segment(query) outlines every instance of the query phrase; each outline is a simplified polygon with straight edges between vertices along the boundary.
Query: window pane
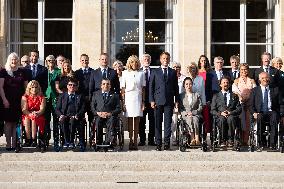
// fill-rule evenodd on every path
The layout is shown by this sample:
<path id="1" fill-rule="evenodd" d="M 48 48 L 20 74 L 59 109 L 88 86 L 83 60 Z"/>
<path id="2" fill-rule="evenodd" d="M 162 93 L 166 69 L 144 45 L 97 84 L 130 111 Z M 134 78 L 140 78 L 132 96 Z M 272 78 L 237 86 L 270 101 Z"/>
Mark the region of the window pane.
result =
<path id="1" fill-rule="evenodd" d="M 215 42 L 240 42 L 240 22 L 214 22 L 213 20 L 212 25 L 212 41 Z"/>
<path id="2" fill-rule="evenodd" d="M 11 35 L 11 42 L 37 42 L 38 40 L 38 25 L 37 21 L 16 21 L 12 20 L 11 23 L 11 28 L 10 28 L 12 32 L 10 33 Z"/>
<path id="3" fill-rule="evenodd" d="M 72 21 L 45 21 L 45 27 L 44 34 L 45 42 L 72 42 Z"/>
<path id="4" fill-rule="evenodd" d="M 214 57 L 219 56 L 223 57 L 224 59 L 224 64 L 225 66 L 229 66 L 230 64 L 229 62 L 230 56 L 235 55 L 239 55 L 240 53 L 240 46 L 238 45 L 212 45 L 211 50 L 211 61 L 213 66 L 214 58 Z"/>
<path id="5" fill-rule="evenodd" d="M 266 19 L 266 18 L 270 19 L 274 19 L 275 10 L 274 5 L 275 5 L 275 1 L 271 0 L 247 0 L 246 7 L 247 5 L 247 12 L 246 10 L 247 18 L 250 19 Z"/>
<path id="6" fill-rule="evenodd" d="M 273 43 L 274 41 L 274 35 L 273 26 L 273 22 L 249 22 L 248 20 L 246 28 L 247 30 L 247 42 L 262 43 L 269 43 L 267 42 Z"/>
<path id="7" fill-rule="evenodd" d="M 127 44 L 116 44 L 118 45 L 113 44 L 112 47 L 112 52 L 115 52 L 115 54 L 111 57 L 115 57 L 115 59 L 122 61 L 125 66 L 127 61 L 127 60 L 131 55 L 135 55 L 139 56 L 139 45 Z"/>
<path id="8" fill-rule="evenodd" d="M 163 45 L 146 45 L 145 48 L 145 52 L 151 55 L 151 66 L 159 66 L 161 65 L 160 60 L 160 54 L 165 51 L 165 46 Z"/>
<path id="9" fill-rule="evenodd" d="M 71 60 L 72 60 L 72 45 L 70 44 L 45 44 L 44 47 L 44 53 L 45 57 L 49 55 L 54 55 L 56 57 L 59 55 L 63 55 L 65 57 Z"/>
<path id="10" fill-rule="evenodd" d="M 111 35 L 112 33 L 111 41 L 114 42 L 138 42 L 139 40 L 139 22 L 135 21 L 119 21 L 115 22 L 113 21 L 111 25 Z"/>
<path id="11" fill-rule="evenodd" d="M 72 18 L 73 0 L 45 0 L 45 18 Z"/>
<path id="12" fill-rule="evenodd" d="M 15 44 L 11 45 L 11 52 L 16 52 L 20 58 L 25 55 L 29 55 L 29 52 L 34 49 L 38 49 L 38 45 L 36 44 Z"/>
<path id="13" fill-rule="evenodd" d="M 110 15 L 111 19 L 138 19 L 139 17 L 139 0 L 111 0 L 110 5 Z"/>
<path id="14" fill-rule="evenodd" d="M 10 0 L 10 17 L 13 18 L 37 18 L 38 16 L 38 0 Z"/>
<path id="15" fill-rule="evenodd" d="M 171 42 L 173 41 L 172 30 L 172 22 L 145 22 L 145 41 L 146 43 L 163 42 Z"/>
<path id="16" fill-rule="evenodd" d="M 215 19 L 239 19 L 240 17 L 240 0 L 213 0 L 212 3 L 212 18 Z"/>
<path id="17" fill-rule="evenodd" d="M 172 5 L 169 5 L 169 7 L 166 7 L 166 1 L 168 0 L 146 0 L 145 3 L 145 18 L 148 19 L 172 19 L 173 17 L 173 9 Z"/>
<path id="18" fill-rule="evenodd" d="M 247 63 L 251 66 L 260 66 L 261 54 L 264 52 L 270 52 L 272 55 L 273 58 L 273 46 L 271 45 L 248 45 L 246 46 L 247 50 Z M 272 51 L 267 50 L 269 49 L 272 49 Z"/>

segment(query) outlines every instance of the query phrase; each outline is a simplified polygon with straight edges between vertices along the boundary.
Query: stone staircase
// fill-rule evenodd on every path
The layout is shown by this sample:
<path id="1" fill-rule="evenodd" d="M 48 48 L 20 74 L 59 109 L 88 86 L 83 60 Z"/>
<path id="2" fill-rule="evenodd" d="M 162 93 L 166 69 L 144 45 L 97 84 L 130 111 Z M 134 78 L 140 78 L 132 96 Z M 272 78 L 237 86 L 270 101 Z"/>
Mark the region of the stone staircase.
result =
<path id="1" fill-rule="evenodd" d="M 239 152 L 228 151 L 210 152 L 203 152 L 199 149 L 192 149 L 186 152 L 181 152 L 175 149 L 168 151 L 156 152 L 154 147 L 143 147 L 140 151 L 106 152 L 71 152 L 73 151 L 55 153 L 50 151 L 45 153 L 34 152 L 31 148 L 20 153 L 7 153 L 1 148 L 0 161 L 0 188 L 38 189 L 45 188 L 106 188 L 126 188 L 130 189 L 135 188 L 208 188 L 284 188 L 284 155 L 278 152 Z"/>

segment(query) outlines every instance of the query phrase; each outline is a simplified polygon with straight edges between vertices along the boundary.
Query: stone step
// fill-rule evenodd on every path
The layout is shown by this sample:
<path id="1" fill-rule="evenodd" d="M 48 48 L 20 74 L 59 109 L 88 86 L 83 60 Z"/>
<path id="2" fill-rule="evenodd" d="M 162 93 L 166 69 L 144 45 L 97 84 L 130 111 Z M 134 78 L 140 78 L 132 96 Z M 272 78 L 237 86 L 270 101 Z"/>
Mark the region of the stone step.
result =
<path id="1" fill-rule="evenodd" d="M 50 160 L 57 161 L 67 161 L 65 160 L 74 161 L 174 161 L 225 161 L 245 161 L 243 162 L 252 161 L 276 161 L 280 162 L 284 161 L 284 154 L 279 153 L 275 152 L 242 152 L 240 153 L 227 151 L 229 152 L 201 152 L 198 150 L 194 150 L 191 152 L 167 151 L 158 152 L 156 151 L 116 152 L 106 152 L 108 153 L 100 152 L 74 152 L 70 151 L 66 152 L 60 152 L 58 153 L 54 152 L 38 153 L 40 152 L 28 153 L 4 153 L 0 154 L 0 162 L 7 161 L 50 161 Z"/>
<path id="2" fill-rule="evenodd" d="M 108 171 L 112 170 L 113 171 L 231 171 L 233 175 L 233 171 L 243 171 L 245 172 L 249 170 L 252 171 L 280 171 L 284 170 L 284 161 L 217 161 L 152 161 L 52 161 L 54 160 L 46 161 L 29 161 L 28 159 L 25 161 L 5 161 L 1 162 L 0 167 L 1 171 L 64 171 Z"/>
<path id="3" fill-rule="evenodd" d="M 261 179 L 261 182 L 280 183 L 284 184 L 284 171 L 268 171 L 265 170 L 261 171 L 191 171 L 131 171 L 41 171 L 37 172 L 27 171 L 14 171 L 0 172 L 0 182 L 67 182 L 65 183 L 74 182 L 92 182 L 90 183 L 99 182 L 125 182 L 170 182 L 223 182 L 225 178 L 225 180 L 231 182 L 248 182 L 246 183 L 254 182 L 258 183 Z"/>
<path id="4" fill-rule="evenodd" d="M 75 182 L 34 182 L 12 182 L 14 183 L 6 182 L 0 182 L 1 189 L 56 189 L 71 189 L 75 188 L 94 189 L 92 188 L 101 189 L 111 189 L 109 188 L 122 189 L 128 188 L 135 189 L 143 189 L 147 188 L 164 189 L 173 189 L 173 188 L 177 189 L 198 188 L 257 188 L 278 188 L 280 189 L 284 187 L 284 183 L 250 182 L 153 182 L 131 183 L 125 183 L 103 182 L 79 182 L 81 183 Z"/>

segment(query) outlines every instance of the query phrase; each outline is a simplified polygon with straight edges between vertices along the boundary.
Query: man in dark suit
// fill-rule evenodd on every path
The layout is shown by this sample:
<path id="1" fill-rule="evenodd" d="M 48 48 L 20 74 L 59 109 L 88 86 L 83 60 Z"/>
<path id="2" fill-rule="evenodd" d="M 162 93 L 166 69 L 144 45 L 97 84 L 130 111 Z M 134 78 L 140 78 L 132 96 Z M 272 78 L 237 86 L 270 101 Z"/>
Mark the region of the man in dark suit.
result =
<path id="1" fill-rule="evenodd" d="M 29 81 L 34 80 L 38 81 L 41 87 L 43 93 L 45 93 L 46 90 L 48 85 L 48 71 L 46 67 L 41 65 L 38 63 L 39 55 L 39 51 L 35 49 L 30 52 L 30 64 L 26 65 L 25 69 L 28 70 L 27 73 L 28 74 L 27 76 Z"/>
<path id="2" fill-rule="evenodd" d="M 80 94 L 75 93 L 77 89 L 78 81 L 73 78 L 69 78 L 68 80 L 67 89 L 68 91 L 61 94 L 58 99 L 56 109 L 56 113 L 59 118 L 59 121 L 63 129 L 64 138 L 65 142 L 63 147 L 67 148 L 71 148 L 71 149 L 75 147 L 74 142 L 76 129 L 78 130 L 79 136 L 80 147 L 81 151 L 85 151 L 84 130 L 84 125 L 80 124 L 83 118 L 84 118 L 85 108 L 84 96 Z"/>
<path id="3" fill-rule="evenodd" d="M 89 56 L 86 54 L 82 54 L 80 57 L 81 68 L 75 71 L 75 77 L 79 82 L 79 87 L 78 92 L 83 95 L 84 95 L 85 99 L 85 108 L 88 115 L 88 118 L 90 124 L 93 120 L 93 115 L 90 108 L 89 88 L 89 85 L 91 73 L 93 70 L 93 69 L 89 67 Z"/>
<path id="4" fill-rule="evenodd" d="M 146 137 L 145 128 L 146 130 L 146 117 L 148 113 L 149 126 L 148 141 L 148 145 L 152 145 L 151 146 L 155 145 L 154 139 L 155 133 L 155 126 L 154 121 L 155 123 L 154 116 L 154 111 L 151 107 L 151 105 L 149 101 L 149 81 L 152 70 L 150 67 L 151 60 L 151 56 L 148 54 L 144 54 L 142 58 L 142 66 L 141 70 L 144 72 L 146 81 L 145 94 L 145 107 L 143 112 L 143 116 L 140 121 L 139 126 L 139 131 L 140 141 L 138 145 L 139 146 L 143 146 L 145 145 Z"/>
<path id="5" fill-rule="evenodd" d="M 268 73 L 264 72 L 263 72 L 258 75 L 260 85 L 255 88 L 253 88 L 250 98 L 251 102 L 251 113 L 256 121 L 257 123 L 258 136 L 258 141 L 257 141 L 260 147 L 259 151 L 261 151 L 265 141 L 265 136 L 262 134 L 265 130 L 265 121 L 268 121 L 270 126 L 270 145 L 271 149 L 275 149 L 276 139 L 276 134 L 278 118 L 279 107 L 278 88 L 276 87 L 271 87 L 269 83 L 271 78 Z"/>
<path id="6" fill-rule="evenodd" d="M 231 68 L 229 72 L 229 75 L 231 80 L 231 84 L 233 84 L 234 80 L 238 78 L 239 78 L 240 74 L 239 68 L 240 60 L 238 56 L 234 55 L 230 57 L 230 62 Z"/>
<path id="7" fill-rule="evenodd" d="M 102 144 L 103 140 L 103 134 L 102 136 L 103 128 L 105 125 L 107 129 L 106 138 L 105 142 L 108 144 L 112 142 L 115 137 L 115 132 L 114 130 L 117 123 L 119 113 L 121 112 L 121 108 L 120 103 L 119 94 L 116 94 L 111 91 L 111 83 L 109 79 L 103 78 L 101 84 L 101 90 L 95 92 L 92 96 L 91 109 L 93 113 L 95 118 L 94 119 L 95 126 L 94 131 L 96 129 L 98 133 L 98 137 L 96 143 L 97 144 Z"/>
<path id="8" fill-rule="evenodd" d="M 206 97 L 209 101 L 212 99 L 213 95 L 219 92 L 220 92 L 220 79 L 225 76 L 230 77 L 228 71 L 227 73 L 224 69 L 223 71 L 224 59 L 221 57 L 219 56 L 214 58 L 214 65 L 215 69 L 207 74 L 208 78 L 206 78 L 206 83 L 207 93 L 208 97 Z"/>
<path id="9" fill-rule="evenodd" d="M 259 74 L 263 72 L 264 72 L 268 73 L 270 77 L 270 81 L 269 86 L 273 88 L 276 87 L 278 87 L 279 81 L 279 71 L 275 68 L 271 66 L 270 67 L 271 54 L 267 52 L 264 52 L 261 57 L 262 64 L 260 68 L 256 69 L 253 74 L 253 77 L 257 84 L 258 86 L 259 84 Z"/>
<path id="10" fill-rule="evenodd" d="M 92 72 L 90 77 L 89 88 L 89 98 L 91 99 L 93 93 L 99 90 L 101 90 L 101 81 L 106 78 L 110 80 L 111 84 L 111 91 L 115 92 L 116 94 L 120 94 L 120 88 L 119 79 L 116 71 L 109 67 L 108 66 L 108 57 L 106 53 L 102 53 L 100 56 L 100 68 L 97 69 Z"/>
<path id="11" fill-rule="evenodd" d="M 213 115 L 216 122 L 215 123 L 219 125 L 219 128 L 221 128 L 221 139 L 222 141 L 221 146 L 225 146 L 227 141 L 228 141 L 230 146 L 232 146 L 233 145 L 235 130 L 237 127 L 238 116 L 240 115 L 242 109 L 239 100 L 238 96 L 233 93 L 229 91 L 230 85 L 230 78 L 226 77 L 223 77 L 220 82 L 221 91 L 219 93 L 215 94 L 214 94 L 211 105 L 211 114 Z"/>
<path id="12" fill-rule="evenodd" d="M 161 152 L 162 148 L 162 132 L 163 112 L 164 114 L 164 150 L 170 150 L 171 125 L 172 121 L 173 111 L 175 105 L 177 109 L 179 98 L 179 91 L 177 77 L 175 70 L 174 70 L 169 67 L 170 55 L 168 52 L 163 52 L 160 56 L 161 67 L 157 68 L 158 69 L 152 71 L 150 78 L 149 89 L 149 102 L 151 103 L 151 107 L 154 109 L 155 121 L 155 138 L 157 146 L 156 150 Z"/>

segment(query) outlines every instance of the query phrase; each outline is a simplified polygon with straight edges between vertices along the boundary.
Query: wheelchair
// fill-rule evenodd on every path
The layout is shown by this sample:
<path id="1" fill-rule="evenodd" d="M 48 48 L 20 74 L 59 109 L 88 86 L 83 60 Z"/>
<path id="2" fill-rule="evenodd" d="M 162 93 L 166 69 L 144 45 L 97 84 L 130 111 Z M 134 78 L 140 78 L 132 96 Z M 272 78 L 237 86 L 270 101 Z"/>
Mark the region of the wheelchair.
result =
<path id="1" fill-rule="evenodd" d="M 249 151 L 252 152 L 256 151 L 257 149 L 260 153 L 264 148 L 266 148 L 270 147 L 270 140 L 271 130 L 270 124 L 268 120 L 264 120 L 264 123 L 265 129 L 260 135 L 258 128 L 257 123 L 253 116 L 251 116 L 250 124 L 249 139 Z M 283 136 L 281 136 L 280 132 L 282 132 L 281 124 L 279 122 L 277 125 L 276 135 L 277 135 L 276 149 L 273 151 L 279 151 L 282 153 L 284 153 L 284 143 Z M 260 147 L 260 140 L 261 140 L 264 139 L 262 147 L 261 145 Z M 259 137 L 262 137 L 262 139 L 261 138 Z"/>
<path id="2" fill-rule="evenodd" d="M 124 128 L 123 123 L 121 118 L 117 117 L 116 118 L 113 131 L 115 133 L 111 133 L 111 139 L 108 141 L 106 141 L 107 133 L 109 132 L 105 123 L 103 126 L 101 135 L 102 133 L 103 137 L 102 135 L 103 140 L 102 143 L 99 143 L 99 132 L 97 131 L 97 127 L 95 123 L 95 119 L 97 118 L 94 119 L 92 128 L 90 130 L 90 143 L 95 152 L 102 150 L 106 153 L 109 149 L 114 150 L 118 147 L 118 151 L 122 151 L 124 147 Z"/>
<path id="3" fill-rule="evenodd" d="M 211 141 L 212 151 L 215 152 L 216 152 L 219 147 L 220 150 L 221 146 L 222 139 L 221 136 L 221 127 L 217 124 L 218 120 L 216 116 L 213 116 L 213 126 L 211 136 Z M 241 128 L 240 124 L 237 124 L 235 129 L 234 131 L 233 146 L 233 150 L 240 152 L 241 148 Z M 240 121 L 239 121 L 236 123 L 240 123 Z"/>
<path id="4" fill-rule="evenodd" d="M 40 134 L 39 127 L 37 127 L 37 137 L 36 135 L 37 141 L 37 146 L 35 147 L 27 147 L 22 144 L 24 144 L 24 140 L 26 140 L 26 133 L 24 127 L 21 122 L 20 120 L 16 127 L 16 147 L 15 152 L 18 153 L 24 149 L 37 149 L 42 153 L 43 153 L 47 150 L 48 146 L 48 140 L 46 136 L 46 127 L 42 136 Z"/>
<path id="5" fill-rule="evenodd" d="M 181 152 L 185 152 L 187 148 L 189 148 L 191 147 L 189 143 L 190 142 L 192 137 L 194 137 L 195 136 L 191 136 L 191 131 L 190 133 L 189 127 L 185 120 L 180 116 L 177 121 L 176 137 L 178 142 L 179 149 Z M 200 135 L 199 133 L 201 144 L 201 148 L 203 152 L 206 152 L 208 150 L 208 146 L 206 140 L 206 134 L 202 119 L 200 117 L 199 122 L 199 127 Z M 194 128 L 193 129 L 193 133 L 195 133 Z"/>
<path id="6" fill-rule="evenodd" d="M 81 152 L 85 151 L 87 142 L 87 123 L 85 118 L 83 118 L 83 119 L 79 121 L 79 125 L 82 126 L 83 131 L 82 132 L 84 133 L 83 140 L 84 141 L 82 145 L 80 142 L 80 134 L 78 130 L 78 128 L 77 127 L 75 131 L 74 144 L 74 148 L 71 150 L 74 150 L 79 147 Z M 56 153 L 57 152 L 65 150 L 64 149 L 64 144 L 65 142 L 63 130 L 63 125 L 58 122 L 58 138 L 59 136 L 58 143 L 58 148 L 55 148 Z"/>

